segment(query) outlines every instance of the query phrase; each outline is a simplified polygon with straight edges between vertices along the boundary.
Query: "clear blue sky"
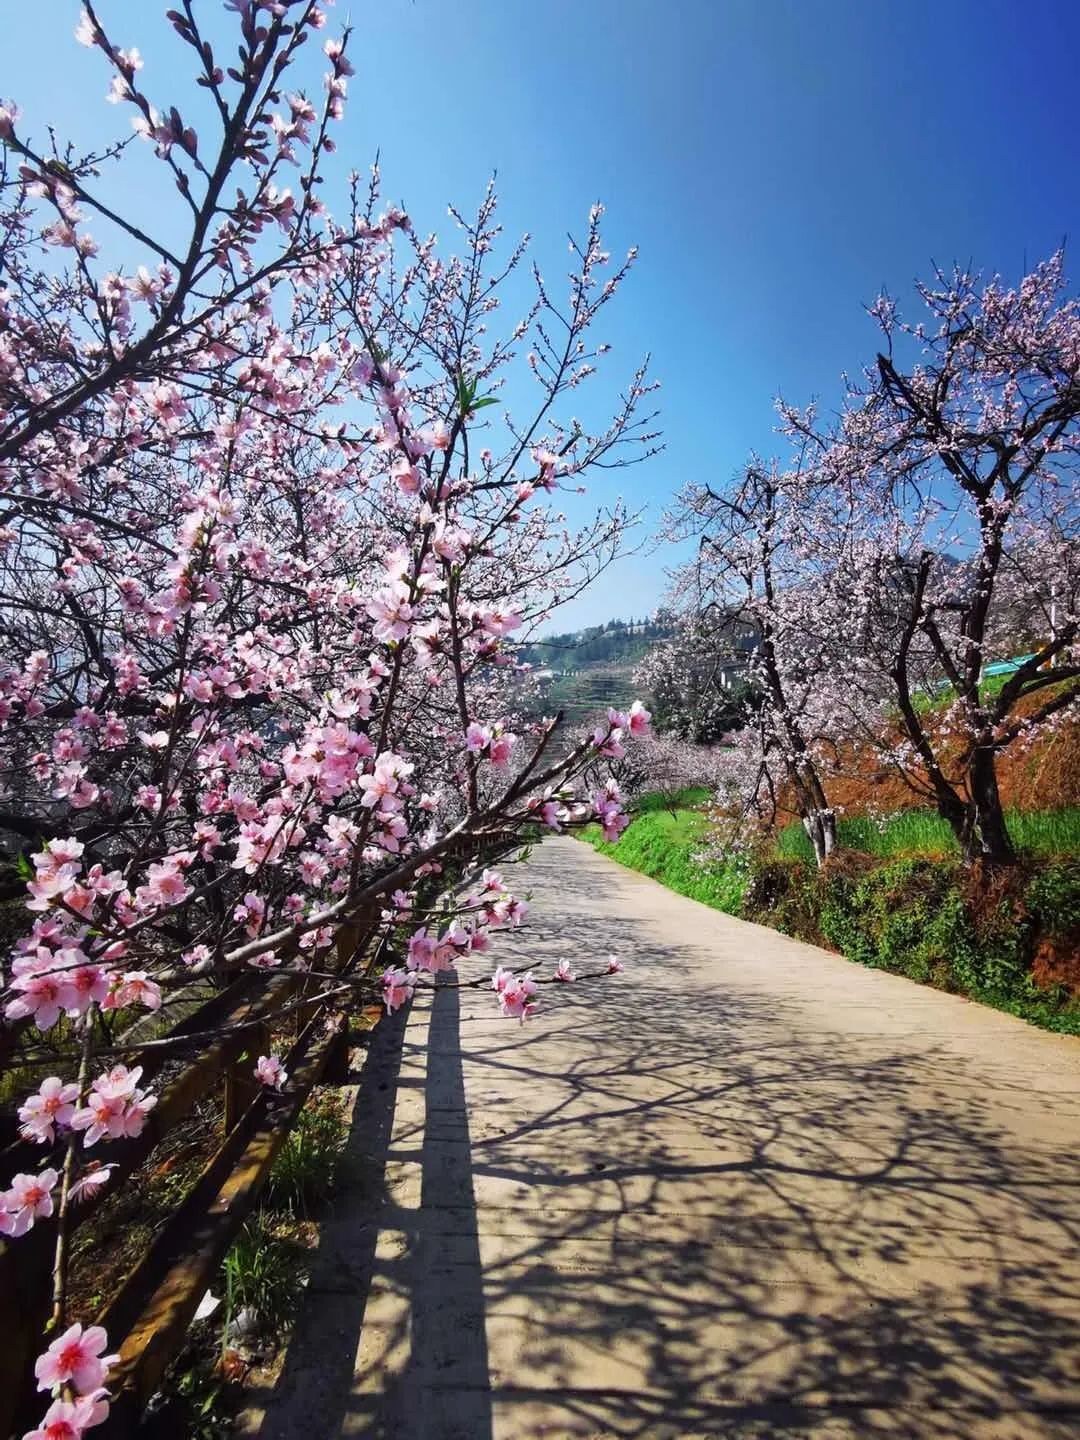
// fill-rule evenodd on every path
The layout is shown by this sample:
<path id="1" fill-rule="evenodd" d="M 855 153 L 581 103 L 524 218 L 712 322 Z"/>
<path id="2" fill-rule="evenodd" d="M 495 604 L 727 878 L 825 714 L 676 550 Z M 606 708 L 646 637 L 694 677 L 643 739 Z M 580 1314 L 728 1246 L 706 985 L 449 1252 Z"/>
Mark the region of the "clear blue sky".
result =
<path id="1" fill-rule="evenodd" d="M 902 297 L 931 261 L 963 260 L 1012 277 L 1080 229 L 1076 92 L 1080 7 L 1072 0 L 828 0 L 451 0 L 339 2 L 331 22 L 353 21 L 353 79 L 340 168 L 364 167 L 380 147 L 387 193 L 405 201 L 419 228 L 448 231 L 446 201 L 468 206 L 497 168 L 508 232 L 532 231 L 546 272 L 563 266 L 566 227 L 578 226 L 594 197 L 606 202 L 612 251 L 639 243 L 642 262 L 603 329 L 625 370 L 650 349 L 660 378 L 667 451 L 661 458 L 595 486 L 599 501 L 622 491 L 658 515 L 666 496 L 691 475 L 725 478 L 751 449 L 774 449 L 772 398 L 781 389 L 793 400 L 838 397 L 841 372 L 873 357 L 876 334 L 861 309 L 885 283 Z M 0 92 L 19 101 L 34 132 L 46 121 L 99 136 L 124 132 L 128 118 L 102 103 L 104 64 L 71 40 L 78 0 L 4 5 Z M 563 616 L 573 624 L 644 612 L 661 599 L 668 555 L 629 558 Z M 159 39 L 159 0 L 101 0 L 100 9 L 120 39 L 144 49 L 148 92 L 172 99 L 165 73 L 173 51 Z M 197 0 L 209 14 L 219 0 Z"/>

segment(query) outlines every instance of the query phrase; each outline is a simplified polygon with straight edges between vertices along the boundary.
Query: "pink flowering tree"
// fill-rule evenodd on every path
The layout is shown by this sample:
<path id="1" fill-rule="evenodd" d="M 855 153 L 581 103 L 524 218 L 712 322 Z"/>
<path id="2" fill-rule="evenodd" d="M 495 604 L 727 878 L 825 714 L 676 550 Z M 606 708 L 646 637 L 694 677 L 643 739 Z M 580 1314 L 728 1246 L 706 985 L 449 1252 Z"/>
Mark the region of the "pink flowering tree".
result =
<path id="1" fill-rule="evenodd" d="M 673 815 L 679 809 L 686 791 L 698 787 L 714 788 L 724 770 L 723 746 L 698 745 L 673 733 L 658 734 L 650 732 L 629 750 L 625 759 L 618 763 L 616 775 L 625 797 L 632 801 L 639 801 L 646 796 L 658 797 Z"/>
<path id="2" fill-rule="evenodd" d="M 3 1191 L 0 1229 L 12 1238 L 58 1216 L 54 1327 L 65 1323 L 64 1232 L 71 1202 L 110 1183 L 87 1150 L 139 1135 L 156 1100 L 112 1014 L 169 1010 L 174 992 L 197 976 L 222 984 L 243 973 L 304 972 L 309 994 L 343 992 L 335 971 L 381 939 L 392 959 L 380 986 L 389 1009 L 404 1003 L 417 981 L 486 951 L 491 930 L 520 924 L 526 909 L 485 859 L 537 824 L 557 831 L 598 817 L 610 833 L 625 823 L 616 782 L 584 780 L 647 729 L 647 712 L 612 713 L 592 734 L 554 745 L 559 719 L 520 721 L 513 643 L 617 555 L 628 516 L 619 506 L 573 531 L 557 505 L 594 465 L 623 465 L 653 452 L 644 368 L 633 374 L 606 421 L 590 429 L 562 413 L 592 381 L 604 349 L 592 332 L 634 260 L 609 261 L 594 206 L 561 295 L 535 270 L 531 297 L 501 335 L 496 325 L 503 293 L 521 294 L 525 241 L 501 253 L 493 190 L 472 219 L 452 210 L 459 244 L 447 253 L 356 176 L 336 219 L 322 200 L 322 167 L 342 118 L 351 68 L 347 35 L 331 35 L 311 0 L 233 0 L 235 39 L 220 59 L 190 4 L 168 14 L 188 53 L 202 100 L 160 97 L 136 49 L 120 47 L 87 2 L 76 34 L 106 65 L 111 93 L 179 197 L 167 224 L 121 214 L 103 196 L 100 172 L 132 163 L 126 146 L 91 156 L 39 146 L 10 101 L 0 106 L 0 628 L 0 831 L 12 838 L 26 872 L 27 929 L 3 975 L 8 1023 L 46 1035 L 62 1022 L 74 1046 L 70 1073 L 50 1076 L 20 1106 L 24 1137 L 44 1164 Z M 64 1332 L 65 1353 L 42 1371 L 73 1434 L 103 1417 L 104 1337 Z M 523 1020 L 535 1007 L 536 979 L 501 976 L 495 987 L 502 1011 Z M 288 1086 L 280 1056 L 261 1055 L 256 1073 L 269 1088 Z"/>
<path id="3" fill-rule="evenodd" d="M 873 308 L 885 349 L 848 392 L 839 420 L 823 427 L 813 414 L 784 408 L 786 429 L 805 454 L 809 486 L 819 505 L 806 563 L 829 581 L 821 590 L 816 633 L 843 665 L 849 697 L 885 697 L 901 728 L 899 742 L 882 735 L 884 758 L 948 820 L 966 858 L 1002 865 L 1015 859 L 998 790 L 997 758 L 1069 717 L 1080 698 L 1080 560 L 1077 461 L 1080 451 L 1080 306 L 1067 296 L 1060 252 L 1011 288 L 958 269 L 919 288 L 927 315 L 915 325 L 901 319 L 895 302 L 884 295 Z M 1021 662 L 998 684 L 987 684 L 986 666 L 1015 658 Z"/>
<path id="4" fill-rule="evenodd" d="M 817 609 L 830 578 L 811 563 L 807 546 L 821 504 L 802 466 L 765 465 L 754 459 L 724 488 L 696 482 L 685 488 L 667 521 L 671 535 L 698 539 L 698 553 L 676 578 L 675 598 L 691 605 L 694 632 L 711 644 L 717 666 L 738 664 L 754 699 L 746 708 L 747 723 L 725 768 L 723 805 L 740 817 L 775 817 L 780 786 L 784 787 L 810 839 L 820 866 L 836 846 L 836 817 L 827 795 L 828 760 L 846 706 L 833 646 L 823 637 Z"/>

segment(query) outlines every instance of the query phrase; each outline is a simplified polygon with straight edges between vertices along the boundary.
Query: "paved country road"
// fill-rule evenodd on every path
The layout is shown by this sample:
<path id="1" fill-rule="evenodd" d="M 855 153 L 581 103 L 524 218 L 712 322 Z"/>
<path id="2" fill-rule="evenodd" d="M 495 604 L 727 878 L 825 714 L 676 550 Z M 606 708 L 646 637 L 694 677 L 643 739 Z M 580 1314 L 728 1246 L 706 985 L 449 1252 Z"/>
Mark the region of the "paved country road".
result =
<path id="1" fill-rule="evenodd" d="M 357 1114 L 351 1148 L 362 1158 L 324 1231 L 304 1312 L 275 1393 L 256 1394 L 248 1432 L 270 1440 L 374 1435 L 402 1440 L 508 1440 L 619 1437 L 843 1440 L 1062 1437 L 1080 1434 L 1080 1043 L 709 911 L 567 839 L 546 841 L 527 868 L 534 899 L 529 930 L 500 941 L 498 960 L 549 971 L 564 954 L 580 969 L 615 950 L 627 973 L 589 986 L 546 988 L 542 1013 L 523 1028 L 496 1017 L 490 992 L 440 990 L 376 1032 L 365 1084 L 376 1099 Z"/>

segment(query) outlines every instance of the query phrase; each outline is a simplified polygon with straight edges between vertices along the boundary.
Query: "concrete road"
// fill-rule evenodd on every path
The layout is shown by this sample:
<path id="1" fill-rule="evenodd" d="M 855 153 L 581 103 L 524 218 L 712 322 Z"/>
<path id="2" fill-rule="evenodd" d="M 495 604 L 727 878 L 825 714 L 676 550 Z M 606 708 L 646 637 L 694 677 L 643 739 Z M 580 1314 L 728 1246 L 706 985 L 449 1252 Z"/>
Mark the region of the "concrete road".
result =
<path id="1" fill-rule="evenodd" d="M 548 972 L 564 954 L 581 970 L 615 950 L 627 973 L 589 985 L 546 988 L 542 1013 L 524 1027 L 497 1018 L 490 992 L 441 989 L 378 1031 L 355 1121 L 353 1177 L 324 1230 L 305 1312 L 274 1393 L 256 1394 L 247 1433 L 278 1437 L 380 1436 L 400 1440 L 507 1440 L 620 1437 L 1007 1440 L 1080 1434 L 1080 1043 L 709 911 L 567 840 L 549 840 L 528 866 L 534 924 L 500 943 L 499 960 Z"/>

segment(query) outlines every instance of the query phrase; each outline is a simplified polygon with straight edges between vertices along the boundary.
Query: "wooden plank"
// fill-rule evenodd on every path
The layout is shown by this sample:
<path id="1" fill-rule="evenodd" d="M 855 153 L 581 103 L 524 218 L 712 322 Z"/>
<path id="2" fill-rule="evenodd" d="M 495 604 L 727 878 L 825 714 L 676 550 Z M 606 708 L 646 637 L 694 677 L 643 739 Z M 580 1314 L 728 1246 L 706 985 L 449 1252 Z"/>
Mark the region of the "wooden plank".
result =
<path id="1" fill-rule="evenodd" d="M 321 1076 L 342 1036 L 338 1033 L 318 1033 L 322 1020 L 315 1018 L 296 1048 L 304 1052 L 288 1061 L 293 1071 L 283 1094 L 251 1109 L 263 1112 L 237 1128 L 247 1140 L 238 1159 L 199 1222 L 158 1251 L 147 1271 L 162 1266 L 168 1247 L 178 1252 L 130 1325 L 119 1347 L 119 1362 L 109 1379 L 114 1398 L 109 1420 L 97 1430 L 102 1440 L 117 1440 L 134 1435 L 139 1418 L 183 1340 L 201 1298 L 209 1286 L 224 1255 L 256 1201 L 267 1180 L 275 1158 L 308 1095 Z M 121 1317 L 130 1304 L 131 1286 L 139 1284 L 139 1266 L 122 1293 L 100 1318 L 110 1331 L 110 1344 L 119 1338 L 110 1322 Z"/>

